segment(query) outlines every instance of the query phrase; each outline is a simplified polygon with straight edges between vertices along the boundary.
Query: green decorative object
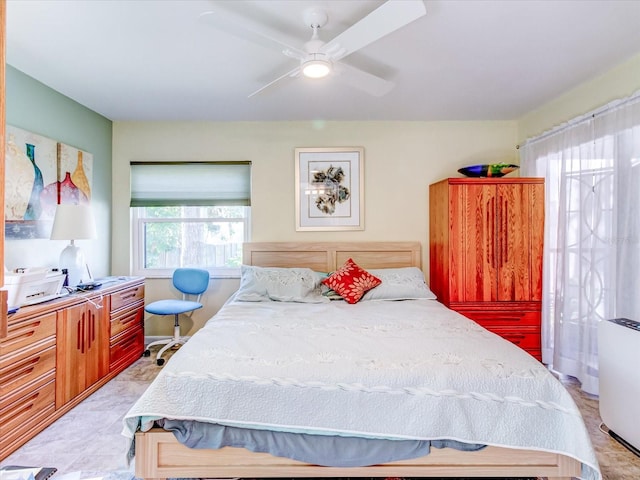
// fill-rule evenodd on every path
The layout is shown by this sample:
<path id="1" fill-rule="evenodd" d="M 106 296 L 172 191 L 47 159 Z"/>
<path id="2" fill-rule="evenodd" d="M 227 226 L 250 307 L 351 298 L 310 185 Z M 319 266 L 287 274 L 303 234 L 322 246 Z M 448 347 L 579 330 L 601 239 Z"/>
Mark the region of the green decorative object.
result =
<path id="1" fill-rule="evenodd" d="M 476 165 L 460 168 L 457 172 L 469 177 L 501 177 L 518 169 L 518 165 L 502 163 L 495 164 L 486 164 Z"/>

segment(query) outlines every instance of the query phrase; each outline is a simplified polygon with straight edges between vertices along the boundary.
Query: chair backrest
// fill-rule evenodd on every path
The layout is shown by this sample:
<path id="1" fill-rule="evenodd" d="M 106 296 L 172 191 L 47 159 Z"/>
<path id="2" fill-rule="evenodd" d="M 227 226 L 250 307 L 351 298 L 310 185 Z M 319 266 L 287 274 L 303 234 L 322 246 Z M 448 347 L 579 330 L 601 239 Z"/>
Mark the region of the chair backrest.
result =
<path id="1" fill-rule="evenodd" d="M 207 290 L 209 282 L 209 273 L 207 270 L 194 268 L 179 268 L 174 271 L 172 280 L 174 287 L 178 289 L 184 295 L 197 295 L 199 300 L 200 296 Z"/>

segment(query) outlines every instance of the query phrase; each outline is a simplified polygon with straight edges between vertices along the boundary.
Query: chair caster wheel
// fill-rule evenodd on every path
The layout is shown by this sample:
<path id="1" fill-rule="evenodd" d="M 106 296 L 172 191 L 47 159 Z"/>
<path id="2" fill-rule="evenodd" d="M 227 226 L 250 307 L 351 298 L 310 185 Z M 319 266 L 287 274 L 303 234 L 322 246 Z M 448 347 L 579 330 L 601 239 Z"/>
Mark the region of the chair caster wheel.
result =
<path id="1" fill-rule="evenodd" d="M 163 359 L 157 359 L 157 361 L 156 362 L 158 366 L 162 366 L 164 364 L 165 360 Z"/>
<path id="2" fill-rule="evenodd" d="M 142 353 L 143 357 L 149 357 L 151 353 L 149 349 L 147 349 Z"/>

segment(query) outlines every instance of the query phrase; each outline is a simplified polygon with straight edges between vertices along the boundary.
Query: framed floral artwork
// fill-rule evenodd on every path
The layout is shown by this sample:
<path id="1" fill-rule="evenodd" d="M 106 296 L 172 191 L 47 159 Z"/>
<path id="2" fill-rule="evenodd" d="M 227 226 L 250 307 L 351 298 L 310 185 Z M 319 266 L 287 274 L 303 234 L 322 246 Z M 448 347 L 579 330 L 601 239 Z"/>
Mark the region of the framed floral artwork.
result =
<path id="1" fill-rule="evenodd" d="M 295 177 L 296 231 L 351 230 L 364 230 L 363 192 L 364 178 L 363 173 L 364 149 L 360 147 L 334 147 L 330 148 L 295 148 Z"/>

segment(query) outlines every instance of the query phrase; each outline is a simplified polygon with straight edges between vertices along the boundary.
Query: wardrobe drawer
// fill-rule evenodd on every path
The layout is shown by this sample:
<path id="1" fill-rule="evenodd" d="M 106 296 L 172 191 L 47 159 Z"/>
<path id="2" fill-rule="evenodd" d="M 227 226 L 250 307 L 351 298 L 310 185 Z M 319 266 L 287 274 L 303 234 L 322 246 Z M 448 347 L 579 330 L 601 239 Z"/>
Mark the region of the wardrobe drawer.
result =
<path id="1" fill-rule="evenodd" d="M 541 320 L 541 315 L 540 311 L 533 311 L 487 310 L 465 310 L 460 309 L 459 312 L 475 321 L 486 328 L 496 327 L 517 328 L 527 327 L 540 328 Z"/>
<path id="2" fill-rule="evenodd" d="M 487 328 L 494 333 L 526 350 L 533 349 L 539 350 L 541 347 L 541 340 L 540 333 L 535 331 L 529 331 L 494 328 Z"/>
<path id="3" fill-rule="evenodd" d="M 509 305 L 503 308 L 498 308 L 494 303 L 493 308 L 480 308 L 472 306 L 456 305 L 453 309 L 473 320 L 480 325 L 523 349 L 541 362 L 541 311 L 532 306 L 527 309 L 521 309 L 516 305 Z"/>
<path id="4" fill-rule="evenodd" d="M 142 327 L 144 314 L 143 306 L 143 302 L 141 301 L 126 309 L 112 316 L 110 323 L 110 337 L 112 338 L 129 329 L 138 326 Z"/>
<path id="5" fill-rule="evenodd" d="M 144 284 L 135 286 L 110 294 L 111 308 L 112 312 L 128 306 L 139 301 L 144 301 Z"/>
<path id="6" fill-rule="evenodd" d="M 55 372 L 56 360 L 56 354 L 55 337 L 53 337 L 21 351 L 13 355 L 3 357 L 0 361 L 0 394 L 4 395 L 5 393 L 12 392 L 33 381 L 45 374 L 51 372 Z"/>
<path id="7" fill-rule="evenodd" d="M 18 321 L 14 323 L 9 323 L 7 337 L 0 342 L 0 356 L 6 355 L 24 347 L 28 346 L 45 338 L 56 334 L 56 311 L 51 313 L 28 319 Z"/>
<path id="8" fill-rule="evenodd" d="M 523 327 L 518 329 L 499 327 L 484 327 L 503 338 L 518 346 L 540 361 L 542 360 L 541 355 L 541 338 L 540 329 L 537 327 Z"/>

